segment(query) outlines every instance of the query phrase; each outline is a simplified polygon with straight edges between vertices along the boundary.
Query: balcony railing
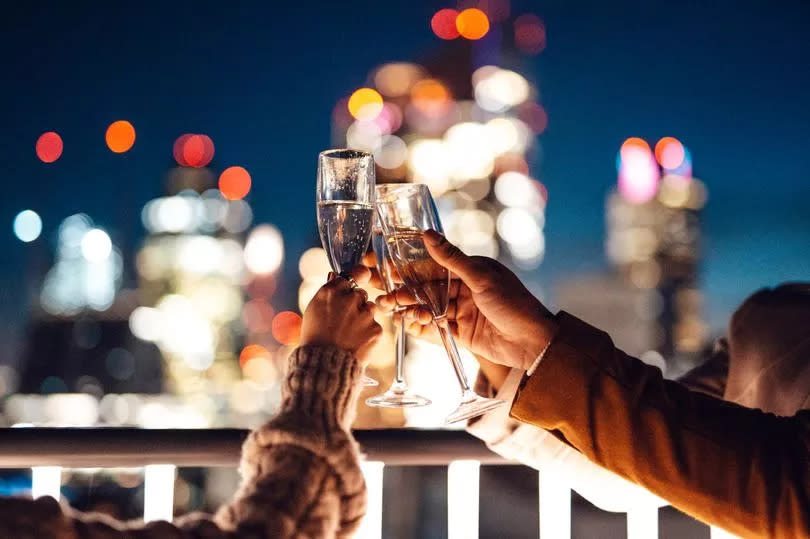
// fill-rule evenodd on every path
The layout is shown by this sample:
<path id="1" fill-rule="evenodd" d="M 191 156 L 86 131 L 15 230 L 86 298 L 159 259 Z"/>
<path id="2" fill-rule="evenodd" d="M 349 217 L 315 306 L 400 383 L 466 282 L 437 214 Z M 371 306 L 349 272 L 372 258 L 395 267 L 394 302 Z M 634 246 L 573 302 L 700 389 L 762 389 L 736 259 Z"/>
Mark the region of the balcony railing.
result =
<path id="1" fill-rule="evenodd" d="M 51 495 L 58 498 L 62 468 L 90 468 L 145 467 L 145 491 L 144 520 L 170 520 L 172 516 L 172 488 L 176 467 L 235 467 L 239 461 L 241 444 L 249 432 L 241 429 L 187 429 L 93 428 L 0 428 L 0 468 L 32 468 L 32 496 Z M 382 538 L 382 497 L 383 470 L 385 465 L 402 466 L 437 465 L 448 466 L 448 531 L 450 539 L 470 539 L 478 536 L 478 474 L 480 465 L 516 465 L 490 451 L 482 442 L 462 431 L 395 429 L 354 431 L 364 456 L 363 468 L 369 491 L 369 505 L 366 519 L 358 536 L 365 538 Z M 571 489 L 551 470 L 538 472 L 539 504 L 539 536 L 543 539 L 563 539 L 571 536 Z M 656 509 L 643 508 L 627 513 L 628 539 L 658 537 L 658 513 Z M 712 528 L 712 539 L 734 537 L 719 529 Z"/>

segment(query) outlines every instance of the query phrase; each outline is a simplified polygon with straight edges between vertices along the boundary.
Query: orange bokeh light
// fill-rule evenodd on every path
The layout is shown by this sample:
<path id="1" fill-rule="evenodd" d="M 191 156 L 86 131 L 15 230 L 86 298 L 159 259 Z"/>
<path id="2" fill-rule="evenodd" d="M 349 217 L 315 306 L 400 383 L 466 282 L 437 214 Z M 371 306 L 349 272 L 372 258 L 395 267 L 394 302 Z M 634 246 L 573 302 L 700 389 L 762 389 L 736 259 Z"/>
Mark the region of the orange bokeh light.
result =
<path id="1" fill-rule="evenodd" d="M 44 163 L 51 163 L 59 159 L 63 151 L 63 142 L 59 134 L 55 132 L 44 132 L 38 139 L 35 145 L 36 156 Z"/>
<path id="2" fill-rule="evenodd" d="M 284 311 L 277 314 L 273 320 L 272 325 L 272 336 L 280 343 L 289 346 L 293 346 L 297 344 L 300 339 L 302 320 L 302 316 L 290 311 Z"/>
<path id="3" fill-rule="evenodd" d="M 378 116 L 382 110 L 383 106 L 383 98 L 377 91 L 371 88 L 361 88 L 352 93 L 348 101 L 347 106 L 349 111 L 353 117 L 359 120 L 372 120 Z"/>
<path id="4" fill-rule="evenodd" d="M 450 94 L 448 90 L 440 81 L 433 79 L 425 79 L 416 83 L 411 90 L 411 99 L 414 106 L 421 112 L 429 115 L 442 113 L 450 101 Z"/>
<path id="5" fill-rule="evenodd" d="M 677 168 L 683 163 L 685 156 L 685 151 L 681 142 L 677 139 L 673 137 L 663 137 L 656 143 L 654 152 L 657 161 L 665 170 L 673 170 Z"/>
<path id="6" fill-rule="evenodd" d="M 248 362 L 256 358 L 262 358 L 271 359 L 271 354 L 265 347 L 256 344 L 252 344 L 246 346 L 241 352 L 239 358 L 240 366 L 244 368 Z"/>
<path id="7" fill-rule="evenodd" d="M 245 197 L 249 193 L 251 186 L 251 177 L 247 170 L 240 166 L 232 166 L 224 170 L 219 177 L 219 188 L 223 196 L 229 200 L 239 200 Z"/>
<path id="8" fill-rule="evenodd" d="M 109 149 L 115 153 L 123 153 L 131 149 L 134 144 L 136 136 L 135 130 L 133 126 L 130 122 L 123 120 L 112 122 L 107 129 L 105 137 L 106 143 Z"/>
<path id="9" fill-rule="evenodd" d="M 628 155 L 641 152 L 650 153 L 651 151 L 649 144 L 644 140 L 638 137 L 630 137 L 624 141 L 621 147 L 620 152 L 622 159 L 627 159 Z"/>
<path id="10" fill-rule="evenodd" d="M 446 9 L 442 9 L 435 13 L 431 20 L 431 28 L 436 36 L 445 40 L 451 40 L 460 36 L 459 31 L 457 28 L 457 18 L 459 14 L 456 10 L 447 8 Z"/>
<path id="11" fill-rule="evenodd" d="M 488 33 L 490 26 L 488 17 L 484 12 L 476 8 L 469 8 L 460 12 L 456 18 L 456 27 L 460 35 L 465 38 L 471 40 L 477 40 L 482 38 Z"/>

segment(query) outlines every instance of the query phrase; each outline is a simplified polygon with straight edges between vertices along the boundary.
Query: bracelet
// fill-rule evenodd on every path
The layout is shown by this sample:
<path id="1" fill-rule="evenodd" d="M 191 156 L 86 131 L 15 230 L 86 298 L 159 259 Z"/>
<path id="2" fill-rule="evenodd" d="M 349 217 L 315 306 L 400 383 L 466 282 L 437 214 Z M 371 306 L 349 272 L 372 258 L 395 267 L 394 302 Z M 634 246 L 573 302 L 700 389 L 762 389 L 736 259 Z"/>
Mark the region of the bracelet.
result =
<path id="1" fill-rule="evenodd" d="M 533 374 L 546 354 L 553 340 L 552 338 L 545 346 L 529 368 L 526 372 L 526 376 L 529 377 Z"/>

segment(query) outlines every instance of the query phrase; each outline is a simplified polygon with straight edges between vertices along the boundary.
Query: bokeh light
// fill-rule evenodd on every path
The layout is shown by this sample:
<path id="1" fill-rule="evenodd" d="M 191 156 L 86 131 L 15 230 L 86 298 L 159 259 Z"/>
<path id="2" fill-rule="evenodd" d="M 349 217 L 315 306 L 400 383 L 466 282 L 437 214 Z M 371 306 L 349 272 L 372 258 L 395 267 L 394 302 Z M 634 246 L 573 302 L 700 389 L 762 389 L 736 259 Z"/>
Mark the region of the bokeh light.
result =
<path id="1" fill-rule="evenodd" d="M 361 88 L 352 93 L 349 99 L 347 106 L 350 113 L 355 119 L 369 121 L 377 117 L 381 112 L 383 108 L 383 98 L 377 91 L 371 88 Z"/>
<path id="2" fill-rule="evenodd" d="M 245 245 L 244 254 L 245 265 L 250 272 L 260 275 L 275 272 L 280 266 L 283 260 L 284 253 L 282 236 L 277 228 L 271 225 L 260 225 L 253 229 L 250 234 Z"/>
<path id="3" fill-rule="evenodd" d="M 130 122 L 123 120 L 112 122 L 107 129 L 105 136 L 105 140 L 108 147 L 113 153 L 123 153 L 131 149 L 134 144 L 136 136 L 135 130 L 133 126 Z"/>
<path id="4" fill-rule="evenodd" d="M 440 10 L 434 14 L 431 20 L 431 28 L 436 36 L 445 40 L 451 40 L 459 37 L 460 33 L 457 27 L 457 19 L 459 15 L 458 11 L 447 8 Z"/>
<path id="5" fill-rule="evenodd" d="M 43 133 L 38 139 L 35 146 L 36 154 L 41 161 L 45 163 L 51 163 L 56 161 L 61 155 L 63 151 L 63 142 L 59 134 L 51 131 Z"/>
<path id="6" fill-rule="evenodd" d="M 667 173 L 674 175 L 683 177 L 688 178 L 692 177 L 693 172 L 692 169 L 692 159 L 691 154 L 688 148 L 683 147 L 684 156 L 682 161 L 680 165 L 675 168 L 670 170 L 666 170 Z"/>
<path id="7" fill-rule="evenodd" d="M 81 241 L 81 251 L 84 258 L 90 262 L 101 262 L 105 260 L 110 256 L 112 249 L 112 245 L 110 237 L 104 230 L 97 228 L 93 228 L 85 233 Z"/>
<path id="8" fill-rule="evenodd" d="M 27 243 L 35 240 L 40 236 L 42 229 L 42 221 L 39 215 L 32 210 L 28 209 L 18 213 L 13 222 L 13 230 L 15 235 L 19 240 Z"/>
<path id="9" fill-rule="evenodd" d="M 639 204 L 648 202 L 656 195 L 660 176 L 660 172 L 648 144 L 642 139 L 634 137 L 626 140 L 622 145 L 617 159 L 619 167 L 618 189 L 622 196 L 630 202 Z"/>
<path id="10" fill-rule="evenodd" d="M 685 156 L 685 151 L 681 142 L 677 139 L 673 137 L 663 137 L 656 143 L 654 152 L 657 161 L 665 170 L 670 171 L 677 169 L 683 163 Z"/>
<path id="11" fill-rule="evenodd" d="M 270 352 L 263 346 L 256 344 L 246 345 L 241 352 L 239 356 L 239 360 L 241 368 L 245 368 L 249 361 L 259 358 L 268 359 L 272 358 Z"/>
<path id="12" fill-rule="evenodd" d="M 488 17 L 484 12 L 476 8 L 468 8 L 459 13 L 455 20 L 457 32 L 463 37 L 470 40 L 477 40 L 482 38 L 488 33 L 490 26 Z"/>
<path id="13" fill-rule="evenodd" d="M 642 155 L 647 156 L 651 151 L 649 144 L 645 140 L 638 137 L 630 137 L 623 142 L 620 149 L 620 159 L 625 160 L 634 155 Z"/>
<path id="14" fill-rule="evenodd" d="M 397 131 L 401 127 L 403 119 L 403 115 L 399 106 L 390 102 L 385 102 L 383 108 L 379 115 L 372 121 L 380 130 L 382 134 L 390 135 Z"/>
<path id="15" fill-rule="evenodd" d="M 257 333 L 265 333 L 270 331 L 273 317 L 275 313 L 269 302 L 265 299 L 260 297 L 251 300 L 245 303 L 242 312 L 242 320 L 244 325 L 250 332 Z"/>
<path id="16" fill-rule="evenodd" d="M 501 69 L 493 66 L 483 66 L 474 72 L 473 77 L 475 101 L 483 109 L 489 112 L 500 113 L 519 105 L 527 100 L 530 94 L 529 82 L 521 75 L 515 71 Z"/>
<path id="17" fill-rule="evenodd" d="M 425 79 L 416 83 L 411 90 L 411 99 L 413 106 L 417 108 L 420 112 L 429 116 L 437 116 L 446 112 L 451 98 L 450 93 L 446 86 L 436 79 Z"/>
<path id="18" fill-rule="evenodd" d="M 301 256 L 299 260 L 299 272 L 303 280 L 319 280 L 325 283 L 326 277 L 331 270 L 331 268 L 329 260 L 325 250 L 320 247 L 313 247 L 306 250 Z"/>
<path id="19" fill-rule="evenodd" d="M 522 153 L 526 151 L 533 138 L 531 131 L 527 125 L 519 119 L 507 117 L 497 117 L 487 122 L 485 125 L 490 134 L 489 137 L 491 147 L 495 155 L 501 155 L 507 153 Z"/>
<path id="20" fill-rule="evenodd" d="M 222 225 L 225 230 L 232 234 L 240 234 L 246 230 L 251 225 L 253 218 L 253 213 L 249 204 L 243 200 L 234 200 L 228 202 L 226 207 L 225 216 Z"/>
<path id="21" fill-rule="evenodd" d="M 408 162 L 413 175 L 414 181 L 427 184 L 434 196 L 438 196 L 446 191 L 449 186 L 449 178 L 452 171 L 452 165 L 448 157 L 448 152 L 443 141 L 436 139 L 421 139 L 412 143 L 409 148 Z"/>
<path id="22" fill-rule="evenodd" d="M 514 171 L 507 171 L 500 175 L 497 179 L 494 186 L 494 192 L 497 200 L 504 206 L 530 208 L 545 205 L 545 200 L 538 184 L 526 175 L 522 173 Z"/>
<path id="23" fill-rule="evenodd" d="M 383 95 L 389 97 L 401 97 L 407 95 L 414 84 L 424 77 L 424 70 L 419 66 L 412 63 L 399 62 L 386 64 L 379 68 L 374 76 L 374 83 L 379 92 Z"/>
<path id="24" fill-rule="evenodd" d="M 444 140 L 448 158 L 452 167 L 452 178 L 459 180 L 466 180 L 486 177 L 493 171 L 495 154 L 493 150 L 490 138 L 490 132 L 485 125 L 475 122 L 463 122 L 452 126 L 445 134 Z"/>
<path id="25" fill-rule="evenodd" d="M 545 131 L 548 125 L 548 117 L 546 111 L 540 104 L 532 102 L 525 102 L 518 108 L 518 117 L 531 128 L 535 135 L 540 135 Z"/>
<path id="26" fill-rule="evenodd" d="M 251 187 L 251 177 L 247 170 L 240 166 L 232 166 L 225 169 L 220 175 L 218 185 L 223 197 L 229 200 L 240 200 L 246 196 L 249 192 Z"/>
<path id="27" fill-rule="evenodd" d="M 514 26 L 514 36 L 515 46 L 521 51 L 527 54 L 534 55 L 538 54 L 544 50 L 546 45 L 546 31 L 545 26 L 541 19 L 535 15 L 531 14 L 523 14 L 515 19 Z"/>
<path id="28" fill-rule="evenodd" d="M 381 143 L 373 152 L 375 163 L 382 168 L 387 169 L 395 169 L 401 166 L 406 162 L 408 155 L 408 151 L 407 146 L 402 139 L 394 135 L 390 135 L 382 138 Z"/>
<path id="29" fill-rule="evenodd" d="M 289 346 L 295 346 L 299 342 L 302 322 L 302 317 L 296 313 L 291 311 L 282 311 L 275 316 L 272 323 L 272 336 L 280 343 Z"/>
<path id="30" fill-rule="evenodd" d="M 359 150 L 372 153 L 378 148 L 382 141 L 383 134 L 381 128 L 373 121 L 355 121 L 349 127 L 346 132 L 346 143 L 348 148 Z"/>
<path id="31" fill-rule="evenodd" d="M 177 138 L 173 146 L 173 155 L 177 163 L 182 166 L 198 168 L 207 166 L 213 159 L 215 153 L 215 149 L 212 139 L 206 135 L 192 134 L 184 134 Z"/>

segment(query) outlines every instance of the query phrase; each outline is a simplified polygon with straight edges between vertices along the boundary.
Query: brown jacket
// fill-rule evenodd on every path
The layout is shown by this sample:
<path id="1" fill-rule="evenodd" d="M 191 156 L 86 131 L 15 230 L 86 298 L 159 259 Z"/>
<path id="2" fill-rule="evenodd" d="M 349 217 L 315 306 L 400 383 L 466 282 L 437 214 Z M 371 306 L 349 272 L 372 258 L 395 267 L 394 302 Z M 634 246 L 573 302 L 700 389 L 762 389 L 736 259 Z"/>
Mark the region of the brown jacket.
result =
<path id="1" fill-rule="evenodd" d="M 802 410 L 791 416 L 778 416 L 692 391 L 676 382 L 663 379 L 660 371 L 617 350 L 607 334 L 562 311 L 557 318 L 559 330 L 534 374 L 522 380 L 511 409 L 511 417 L 547 429 L 597 463 L 641 485 L 695 517 L 745 537 L 810 537 L 810 411 Z"/>
<path id="2" fill-rule="evenodd" d="M 78 513 L 48 497 L 38 499 L 0 498 L 0 538 L 31 539 L 214 539 L 236 538 L 267 539 L 346 537 L 352 535 L 364 515 L 366 503 L 365 483 L 358 465 L 356 445 L 348 429 L 352 421 L 361 373 L 361 365 L 349 352 L 327 347 L 298 348 L 291 356 L 284 385 L 281 412 L 272 420 L 250 434 L 243 447 L 240 468 L 243 483 L 230 503 L 220 508 L 215 515 L 189 515 L 174 522 L 122 523 L 100 515 Z"/>

